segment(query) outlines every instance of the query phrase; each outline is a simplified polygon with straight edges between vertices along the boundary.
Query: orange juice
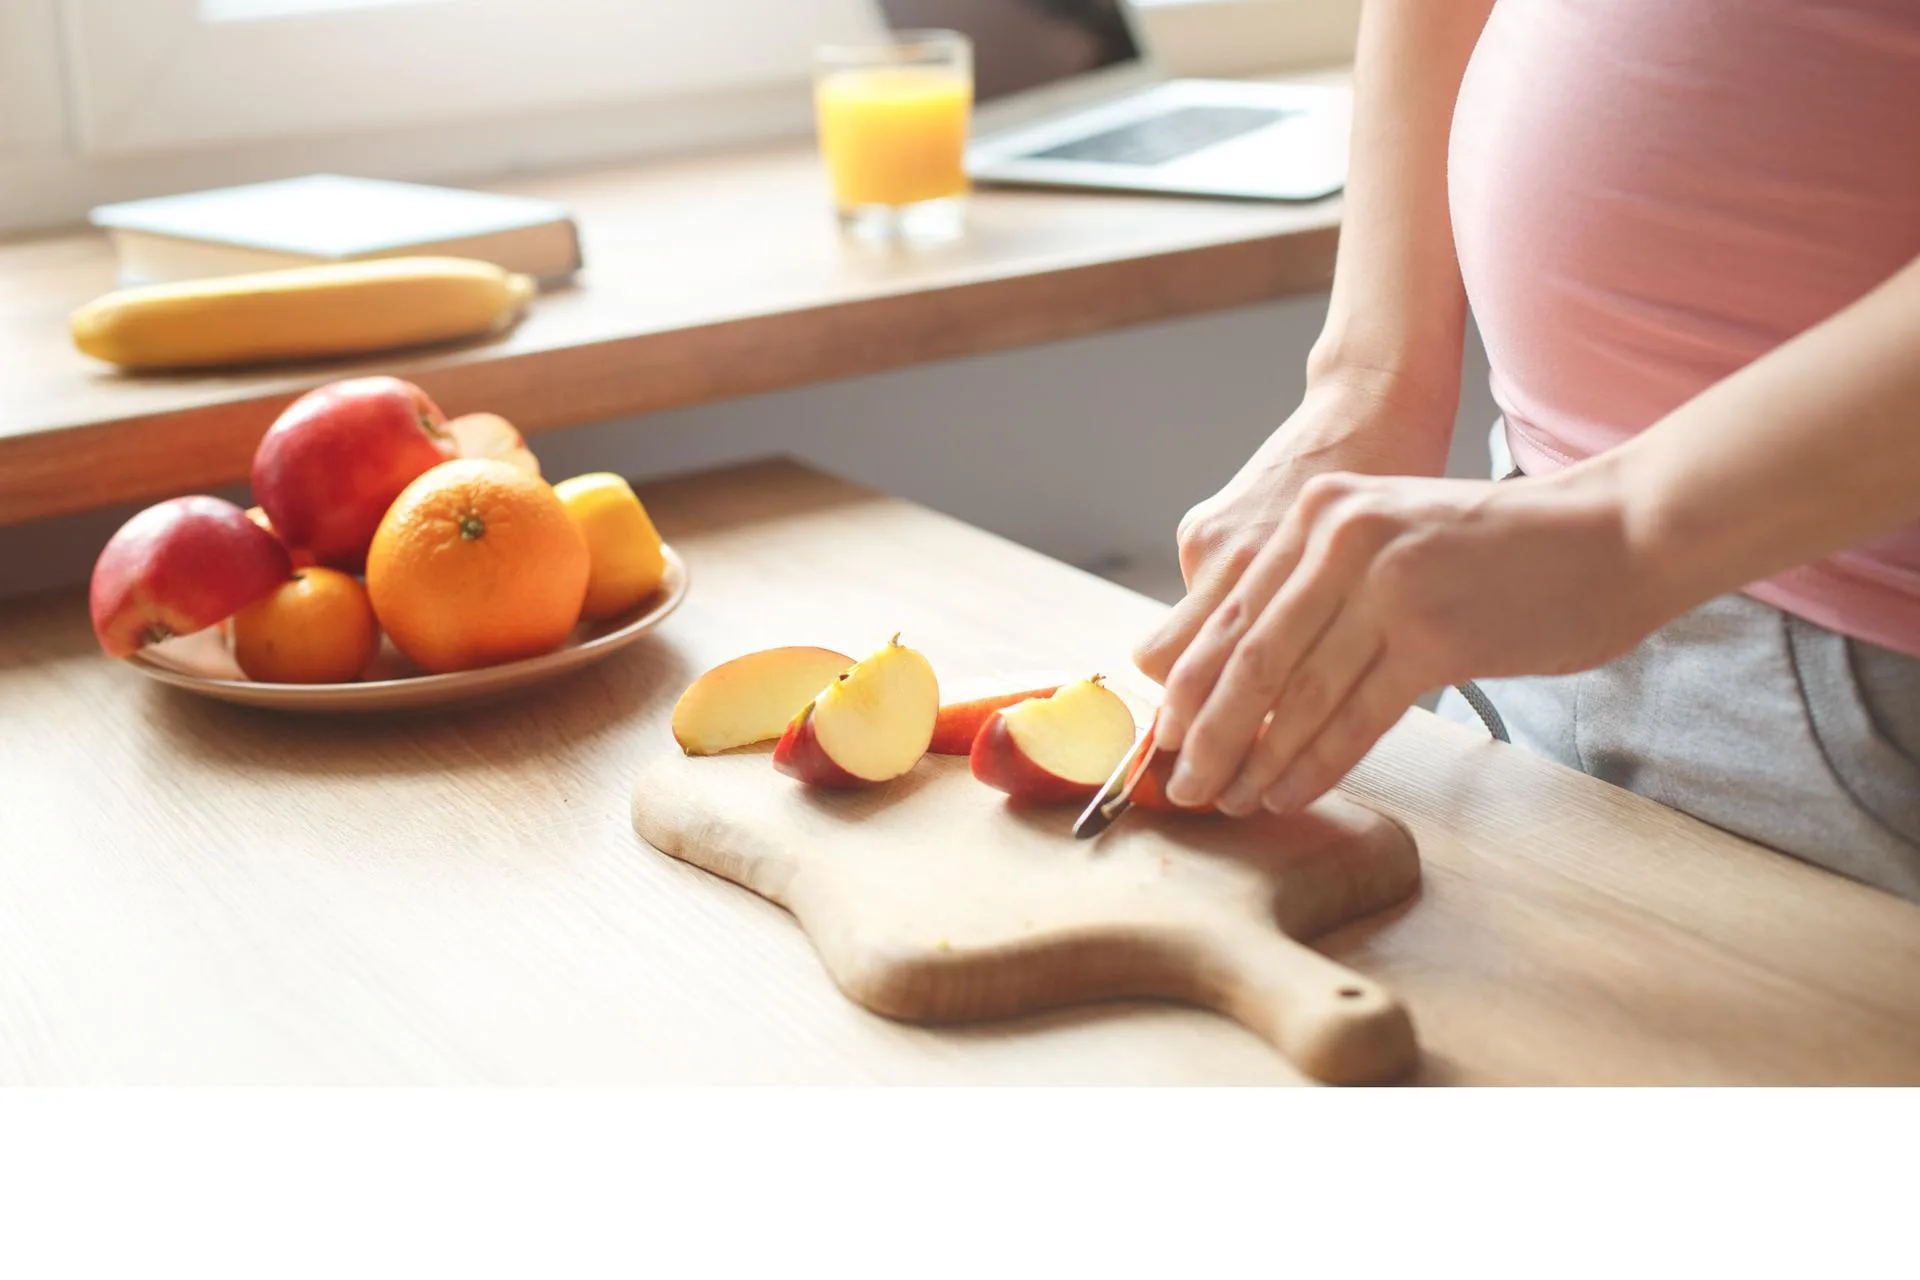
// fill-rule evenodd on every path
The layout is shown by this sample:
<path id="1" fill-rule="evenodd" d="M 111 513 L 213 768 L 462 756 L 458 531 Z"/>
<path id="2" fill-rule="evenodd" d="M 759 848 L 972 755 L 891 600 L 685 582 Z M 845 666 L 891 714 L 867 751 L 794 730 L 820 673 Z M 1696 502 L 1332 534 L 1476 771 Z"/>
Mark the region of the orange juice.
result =
<path id="1" fill-rule="evenodd" d="M 833 186 L 836 203 L 842 210 L 871 205 L 902 206 L 964 194 L 968 186 L 963 162 L 972 100 L 971 78 L 965 71 L 947 66 L 884 66 L 836 71 L 820 78 L 816 86 L 816 110 L 820 144 Z"/>

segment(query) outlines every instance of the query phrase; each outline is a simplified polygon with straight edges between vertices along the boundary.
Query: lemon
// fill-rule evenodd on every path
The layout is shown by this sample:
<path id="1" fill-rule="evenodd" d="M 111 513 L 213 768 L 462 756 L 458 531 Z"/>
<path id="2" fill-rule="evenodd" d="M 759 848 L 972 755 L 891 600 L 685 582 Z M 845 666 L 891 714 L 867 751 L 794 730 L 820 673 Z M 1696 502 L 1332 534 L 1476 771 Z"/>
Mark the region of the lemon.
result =
<path id="1" fill-rule="evenodd" d="M 662 541 L 647 511 L 626 480 L 615 474 L 601 472 L 572 477 L 554 485 L 554 492 L 586 541 L 590 552 L 589 582 L 581 616 L 588 621 L 601 621 L 624 612 L 643 602 L 659 588 L 665 569 Z"/>

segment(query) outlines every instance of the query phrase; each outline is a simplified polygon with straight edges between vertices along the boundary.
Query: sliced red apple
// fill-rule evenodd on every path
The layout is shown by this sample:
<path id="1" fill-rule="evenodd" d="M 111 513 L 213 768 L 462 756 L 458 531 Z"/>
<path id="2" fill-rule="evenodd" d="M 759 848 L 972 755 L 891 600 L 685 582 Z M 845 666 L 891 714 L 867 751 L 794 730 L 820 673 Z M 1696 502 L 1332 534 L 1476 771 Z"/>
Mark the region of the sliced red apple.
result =
<path id="1" fill-rule="evenodd" d="M 1065 803 L 1089 800 L 1111 775 L 1135 742 L 1135 722 L 1127 704 L 1097 677 L 1066 684 L 1050 697 L 1025 701 L 993 713 L 979 733 L 969 756 L 974 777 L 1020 800 L 1035 803 Z"/>
<path id="2" fill-rule="evenodd" d="M 995 711 L 1032 699 L 1050 697 L 1066 682 L 1058 677 L 1027 675 L 1021 677 L 970 681 L 949 691 L 938 715 L 929 754 L 968 756 L 980 730 Z"/>
<path id="3" fill-rule="evenodd" d="M 672 713 L 672 735 L 687 755 L 708 755 L 780 738 L 796 715 L 855 663 L 851 657 L 828 649 L 806 646 L 788 646 L 753 652 L 718 665 L 697 678 L 681 696 Z"/>
<path id="4" fill-rule="evenodd" d="M 810 785 L 845 788 L 878 785 L 906 774 L 927 752 L 940 706 L 936 676 L 924 655 L 900 643 L 897 635 L 882 649 L 843 672 L 792 720 L 775 748 L 773 763 L 778 770 Z"/>
<path id="5" fill-rule="evenodd" d="M 481 412 L 462 415 L 445 422 L 445 430 L 452 436 L 461 458 L 491 458 L 504 461 L 536 477 L 541 475 L 540 465 L 519 431 L 506 419 L 498 414 Z"/>
<path id="6" fill-rule="evenodd" d="M 1161 752 L 1154 755 L 1145 769 L 1135 781 L 1129 796 L 1131 803 L 1143 810 L 1160 812 L 1193 814 L 1217 812 L 1212 806 L 1186 806 L 1175 804 L 1166 794 L 1166 786 L 1177 758 L 1175 754 Z"/>

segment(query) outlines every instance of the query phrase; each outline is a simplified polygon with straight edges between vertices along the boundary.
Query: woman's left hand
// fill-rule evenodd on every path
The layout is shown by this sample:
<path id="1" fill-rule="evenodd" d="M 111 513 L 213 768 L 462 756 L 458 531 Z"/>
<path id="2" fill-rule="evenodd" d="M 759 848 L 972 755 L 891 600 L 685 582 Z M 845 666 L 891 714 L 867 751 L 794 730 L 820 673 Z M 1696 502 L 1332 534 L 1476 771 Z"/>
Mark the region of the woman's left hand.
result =
<path id="1" fill-rule="evenodd" d="M 1472 678 L 1573 673 L 1618 657 L 1677 612 L 1635 548 L 1610 472 L 1590 465 L 1547 477 L 1501 483 L 1331 474 L 1310 482 L 1235 587 L 1204 623 L 1169 672 L 1156 738 L 1160 750 L 1179 752 L 1168 798 L 1244 816 L 1264 807 L 1280 814 L 1306 805 L 1336 784 L 1424 693 Z"/>

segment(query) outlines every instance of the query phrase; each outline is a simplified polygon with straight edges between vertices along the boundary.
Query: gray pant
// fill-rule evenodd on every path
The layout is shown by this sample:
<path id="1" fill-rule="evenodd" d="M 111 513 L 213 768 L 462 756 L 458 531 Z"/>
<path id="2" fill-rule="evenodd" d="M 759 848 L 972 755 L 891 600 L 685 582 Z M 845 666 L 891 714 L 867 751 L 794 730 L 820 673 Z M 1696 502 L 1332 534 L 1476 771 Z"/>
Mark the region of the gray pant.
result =
<path id="1" fill-rule="evenodd" d="M 1515 745 L 1672 807 L 1718 827 L 1914 901 L 1920 901 L 1920 660 L 1845 637 L 1738 594 L 1715 599 L 1671 622 L 1625 656 L 1602 667 L 1570 676 L 1480 681 Z M 1448 689 L 1435 710 L 1450 721 L 1480 723 L 1459 692 Z M 1496 474 L 1508 474 L 1504 445 L 1496 427 Z"/>

